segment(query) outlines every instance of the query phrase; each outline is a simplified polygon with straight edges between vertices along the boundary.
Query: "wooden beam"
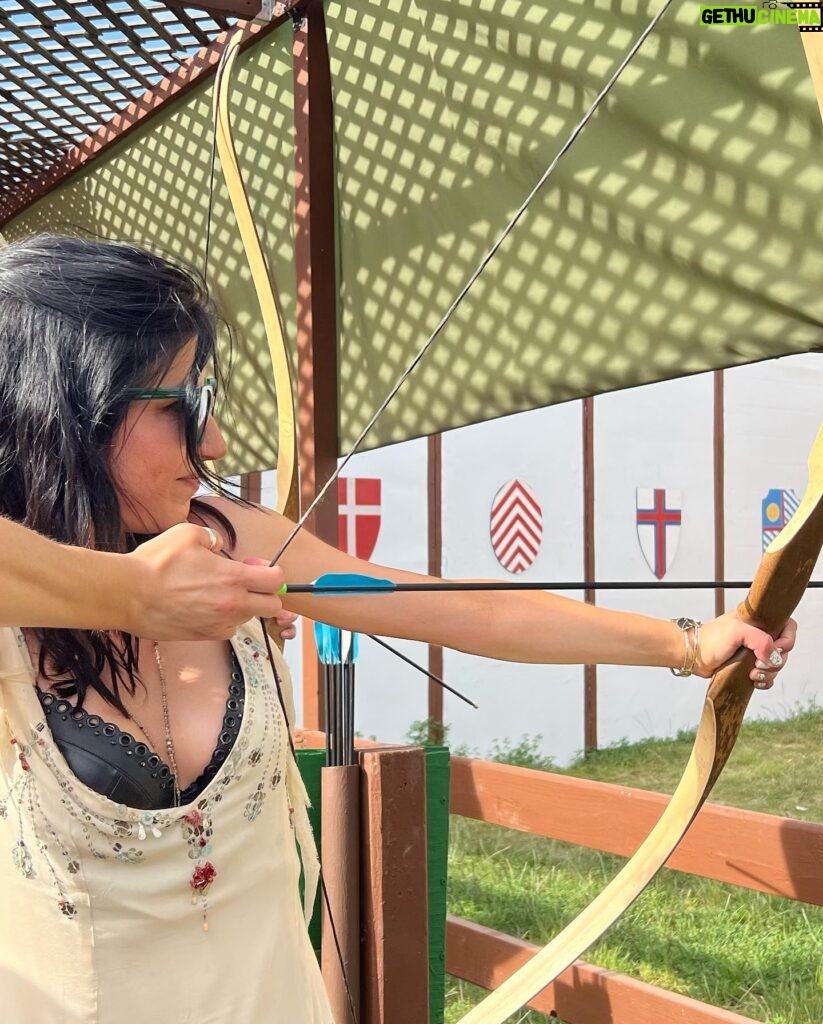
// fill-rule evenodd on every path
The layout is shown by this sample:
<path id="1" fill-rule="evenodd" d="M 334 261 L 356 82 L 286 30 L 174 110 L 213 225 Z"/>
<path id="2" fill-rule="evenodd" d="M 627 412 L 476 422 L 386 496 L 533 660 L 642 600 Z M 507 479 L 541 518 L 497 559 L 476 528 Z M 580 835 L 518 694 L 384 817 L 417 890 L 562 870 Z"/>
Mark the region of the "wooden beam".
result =
<path id="1" fill-rule="evenodd" d="M 246 20 L 254 19 L 261 15 L 262 9 L 262 0 L 211 0 L 207 2 L 184 0 L 164 0 L 165 4 L 170 8 L 198 9 L 218 18 L 232 16 Z M 272 17 L 279 18 L 300 6 L 303 0 L 275 0 L 272 9 Z"/>
<path id="2" fill-rule="evenodd" d="M 725 413 L 724 390 L 724 371 L 720 369 L 713 372 L 714 395 L 713 456 L 714 480 L 714 578 L 718 581 L 725 580 Z M 715 615 L 720 617 L 725 611 L 725 591 L 718 588 L 715 592 Z"/>
<path id="3" fill-rule="evenodd" d="M 302 500 L 304 509 L 336 469 L 338 449 L 337 333 L 334 193 L 335 189 L 334 139 L 331 75 L 322 2 L 312 1 L 305 7 L 306 19 L 295 33 L 293 45 L 295 141 L 295 254 L 297 281 L 298 405 Z M 336 495 L 331 495 L 317 510 L 311 523 L 317 535 L 336 545 L 338 538 Z"/>
<path id="4" fill-rule="evenodd" d="M 428 575 L 440 577 L 442 573 L 442 439 L 440 433 L 427 437 L 428 472 Z M 428 684 L 428 700 L 429 744 L 442 745 L 444 740 L 443 717 L 443 689 L 431 679 Z M 429 644 L 428 649 L 428 668 L 431 673 L 441 678 L 443 674 L 444 659 L 442 646 Z"/>
<path id="5" fill-rule="evenodd" d="M 231 16 L 250 21 L 259 15 L 262 5 L 260 0 L 215 0 L 205 3 L 198 0 L 191 2 L 187 0 L 164 0 L 166 6 L 172 9 L 195 9 L 220 18 Z"/>
<path id="6" fill-rule="evenodd" d="M 116 115 L 41 174 L 23 185 L 13 199 L 0 202 L 0 228 L 69 177 L 86 166 L 109 147 L 121 141 L 135 129 L 144 126 L 148 120 L 215 72 L 230 33 L 226 32 L 185 62 L 172 74 Z M 283 15 L 265 26 L 250 23 L 244 27 L 243 49 L 285 22 L 287 15 Z"/>
<path id="7" fill-rule="evenodd" d="M 595 483 L 594 460 L 594 398 L 586 397 L 582 403 L 583 452 L 584 526 L 584 580 L 596 581 L 595 544 Z M 597 665 L 584 665 L 584 751 L 595 751 L 598 745 L 597 698 Z M 596 592 L 588 588 L 584 594 L 585 603 L 592 605 L 596 604 Z"/>
<path id="8" fill-rule="evenodd" d="M 451 813 L 624 856 L 630 856 L 650 830 L 669 798 L 658 793 L 464 758 L 451 757 Z M 823 825 L 705 803 L 686 838 L 668 863 L 670 868 L 823 907 Z M 323 747 L 325 740 L 323 733 L 297 729 L 295 742 L 299 749 Z M 357 749 L 380 749 L 381 744 L 358 738 Z"/>
<path id="9" fill-rule="evenodd" d="M 240 497 L 244 500 L 257 504 L 261 504 L 262 494 L 262 473 L 259 471 L 254 471 L 241 474 L 240 483 Z"/>

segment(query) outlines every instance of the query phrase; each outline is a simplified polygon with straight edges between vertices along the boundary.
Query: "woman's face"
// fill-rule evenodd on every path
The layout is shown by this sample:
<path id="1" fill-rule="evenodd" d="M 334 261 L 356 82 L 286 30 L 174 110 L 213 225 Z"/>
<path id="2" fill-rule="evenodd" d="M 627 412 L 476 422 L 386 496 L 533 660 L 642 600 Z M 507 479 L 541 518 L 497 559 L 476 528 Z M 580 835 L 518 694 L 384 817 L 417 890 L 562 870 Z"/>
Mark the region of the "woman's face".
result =
<path id="1" fill-rule="evenodd" d="M 111 470 L 119 498 L 124 527 L 128 533 L 155 533 L 187 520 L 192 498 L 201 484 L 188 460 L 185 439 L 185 412 L 182 400 L 162 398 L 133 402 L 114 435 Z M 194 362 L 195 344 L 194 340 L 181 349 L 157 387 L 179 387 L 185 385 Z M 206 461 L 220 459 L 226 454 L 227 445 L 215 420 L 209 417 L 199 448 L 200 456 Z"/>

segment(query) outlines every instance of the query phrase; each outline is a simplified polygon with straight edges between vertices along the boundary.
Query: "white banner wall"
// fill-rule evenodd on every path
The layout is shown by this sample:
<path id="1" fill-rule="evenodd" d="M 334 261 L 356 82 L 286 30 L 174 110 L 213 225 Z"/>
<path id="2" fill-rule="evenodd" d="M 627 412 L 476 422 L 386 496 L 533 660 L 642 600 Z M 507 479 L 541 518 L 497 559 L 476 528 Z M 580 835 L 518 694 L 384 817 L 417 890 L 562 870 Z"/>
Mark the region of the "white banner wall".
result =
<path id="1" fill-rule="evenodd" d="M 575 402 L 448 432 L 442 438 L 443 502 L 443 573 L 451 578 L 583 580 L 582 404 Z M 665 492 L 667 515 L 680 511 L 680 522 L 664 527 L 670 557 L 665 581 L 714 579 L 713 376 L 706 374 L 598 397 L 595 401 L 595 530 L 597 579 L 656 583 L 653 560 L 647 563 L 638 536 L 637 488 Z M 735 369 L 724 374 L 726 417 L 726 579 L 751 579 L 762 551 L 762 501 L 769 491 L 805 490 L 806 458 L 820 422 L 823 359 L 809 354 Z M 495 744 L 511 747 L 526 734 L 561 765 L 569 762 L 583 747 L 583 673 L 581 667 L 508 664 L 446 651 L 445 678 L 481 705 L 476 712 L 446 693 L 443 706 L 452 744 L 489 754 Z M 663 669 L 601 666 L 598 671 L 598 729 L 600 745 L 674 735 L 697 724 L 706 685 L 701 679 L 678 679 Z M 356 456 L 345 470 L 345 476 L 381 479 L 381 522 L 372 560 L 421 572 L 427 569 L 427 449 L 422 439 Z M 404 740 L 412 723 L 427 717 L 427 680 L 364 638 L 358 667 L 357 730 L 390 742 Z M 823 593 L 810 590 L 800 607 L 800 646 L 772 693 L 754 693 L 749 716 L 783 716 L 812 702 L 823 703 L 823 682 L 816 668 L 823 656 Z M 525 485 L 539 504 L 543 532 L 538 546 L 532 535 L 529 567 L 516 575 L 506 571 L 494 553 L 490 533 L 491 508 L 500 489 L 515 480 Z M 597 604 L 669 618 L 682 615 L 706 619 L 714 614 L 713 590 L 598 591 Z M 286 645 L 300 705 L 300 645 Z M 396 647 L 426 666 L 426 645 L 397 641 Z M 265 474 L 263 502 L 274 503 L 274 474 Z M 726 607 L 733 607 L 743 594 L 729 591 Z M 535 518 L 522 524 L 524 537 L 535 525 Z"/>
<path id="2" fill-rule="evenodd" d="M 427 510 L 427 441 L 418 440 L 357 455 L 347 465 L 342 477 L 352 479 L 379 479 L 381 483 L 380 527 L 370 560 L 425 574 L 428 565 Z M 404 742 L 412 722 L 427 718 L 428 679 L 366 637 L 361 637 L 356 673 L 356 730 L 361 735 L 391 742 Z M 287 659 L 292 669 L 295 685 L 295 699 L 299 717 L 302 706 L 301 665 L 301 646 L 299 639 L 286 646 Z M 427 648 L 424 644 L 388 639 L 389 643 L 422 666 L 427 667 Z M 393 600 L 390 594 L 368 600 Z"/>

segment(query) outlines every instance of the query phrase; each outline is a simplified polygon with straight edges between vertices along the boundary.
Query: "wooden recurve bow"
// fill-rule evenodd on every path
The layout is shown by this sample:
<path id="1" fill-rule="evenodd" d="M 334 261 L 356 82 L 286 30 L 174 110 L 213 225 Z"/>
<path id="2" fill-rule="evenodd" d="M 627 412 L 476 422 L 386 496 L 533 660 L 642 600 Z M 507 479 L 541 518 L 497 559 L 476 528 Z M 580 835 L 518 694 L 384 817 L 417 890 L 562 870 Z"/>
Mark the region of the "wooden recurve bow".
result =
<path id="1" fill-rule="evenodd" d="M 460 1024 L 501 1024 L 553 981 L 592 945 L 633 903 L 676 849 L 723 769 L 734 746 L 753 688 L 749 676 L 754 666 L 754 654 L 743 649 L 714 674 L 707 693 L 695 742 L 685 772 L 660 820 L 630 860 L 593 902 L 543 949 L 461 1019 Z M 793 518 L 765 552 L 747 596 L 736 611 L 743 620 L 777 637 L 800 601 L 823 545 L 823 430 L 821 426 L 809 458 L 809 478 L 806 492 Z"/>
<path id="2" fill-rule="evenodd" d="M 220 59 L 216 75 L 214 98 L 214 121 L 215 143 L 257 296 L 273 367 L 278 420 L 277 511 L 294 521 L 299 518 L 299 478 L 295 413 L 289 353 L 275 288 L 268 268 L 240 170 L 231 128 L 230 107 L 231 73 L 245 33 L 238 29 L 229 38 Z M 291 731 L 294 715 L 292 697 L 286 694 L 274 666 L 270 642 L 270 636 L 282 651 L 284 644 L 278 633 L 269 634 L 266 620 L 259 619 L 268 651 L 274 688 L 286 723 L 291 761 L 285 777 L 296 840 L 299 845 L 303 872 L 304 906 L 308 922 L 318 881 L 323 881 L 307 811 L 309 800 L 299 772 Z M 331 910 L 327 904 L 328 914 L 334 928 Z M 341 973 L 346 977 L 345 965 L 341 962 Z"/>

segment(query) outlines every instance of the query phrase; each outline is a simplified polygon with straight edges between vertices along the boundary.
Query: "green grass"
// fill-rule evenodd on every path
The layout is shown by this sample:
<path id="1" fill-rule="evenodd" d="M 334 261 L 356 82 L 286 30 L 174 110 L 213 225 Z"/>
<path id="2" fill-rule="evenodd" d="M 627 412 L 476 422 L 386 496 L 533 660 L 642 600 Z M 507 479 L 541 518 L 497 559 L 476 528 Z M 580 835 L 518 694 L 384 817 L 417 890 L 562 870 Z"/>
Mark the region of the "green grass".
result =
<path id="1" fill-rule="evenodd" d="M 823 909 L 683 874 L 664 870 L 623 918 L 585 957 L 587 961 L 771 1024 L 823 1024 Z M 625 862 L 620 858 L 453 816 L 449 869 L 449 912 L 538 944 L 544 944 L 589 902 Z M 711 798 L 716 802 L 804 820 L 823 821 L 823 780 L 820 769 L 823 740 L 823 711 L 811 709 L 785 722 L 757 722 L 747 725 Z M 593 754 L 562 773 L 576 776 L 671 793 L 683 770 L 694 737 L 684 736 L 675 740 L 622 744 Z M 446 1023 L 453 1024 L 483 995 L 481 990 L 449 978 Z M 511 1018 L 524 1024 L 558 1023 L 557 1019 L 533 1012 Z M 535 746 L 526 737 L 510 749 L 532 760 Z M 506 757 L 498 746 L 498 760 Z"/>

